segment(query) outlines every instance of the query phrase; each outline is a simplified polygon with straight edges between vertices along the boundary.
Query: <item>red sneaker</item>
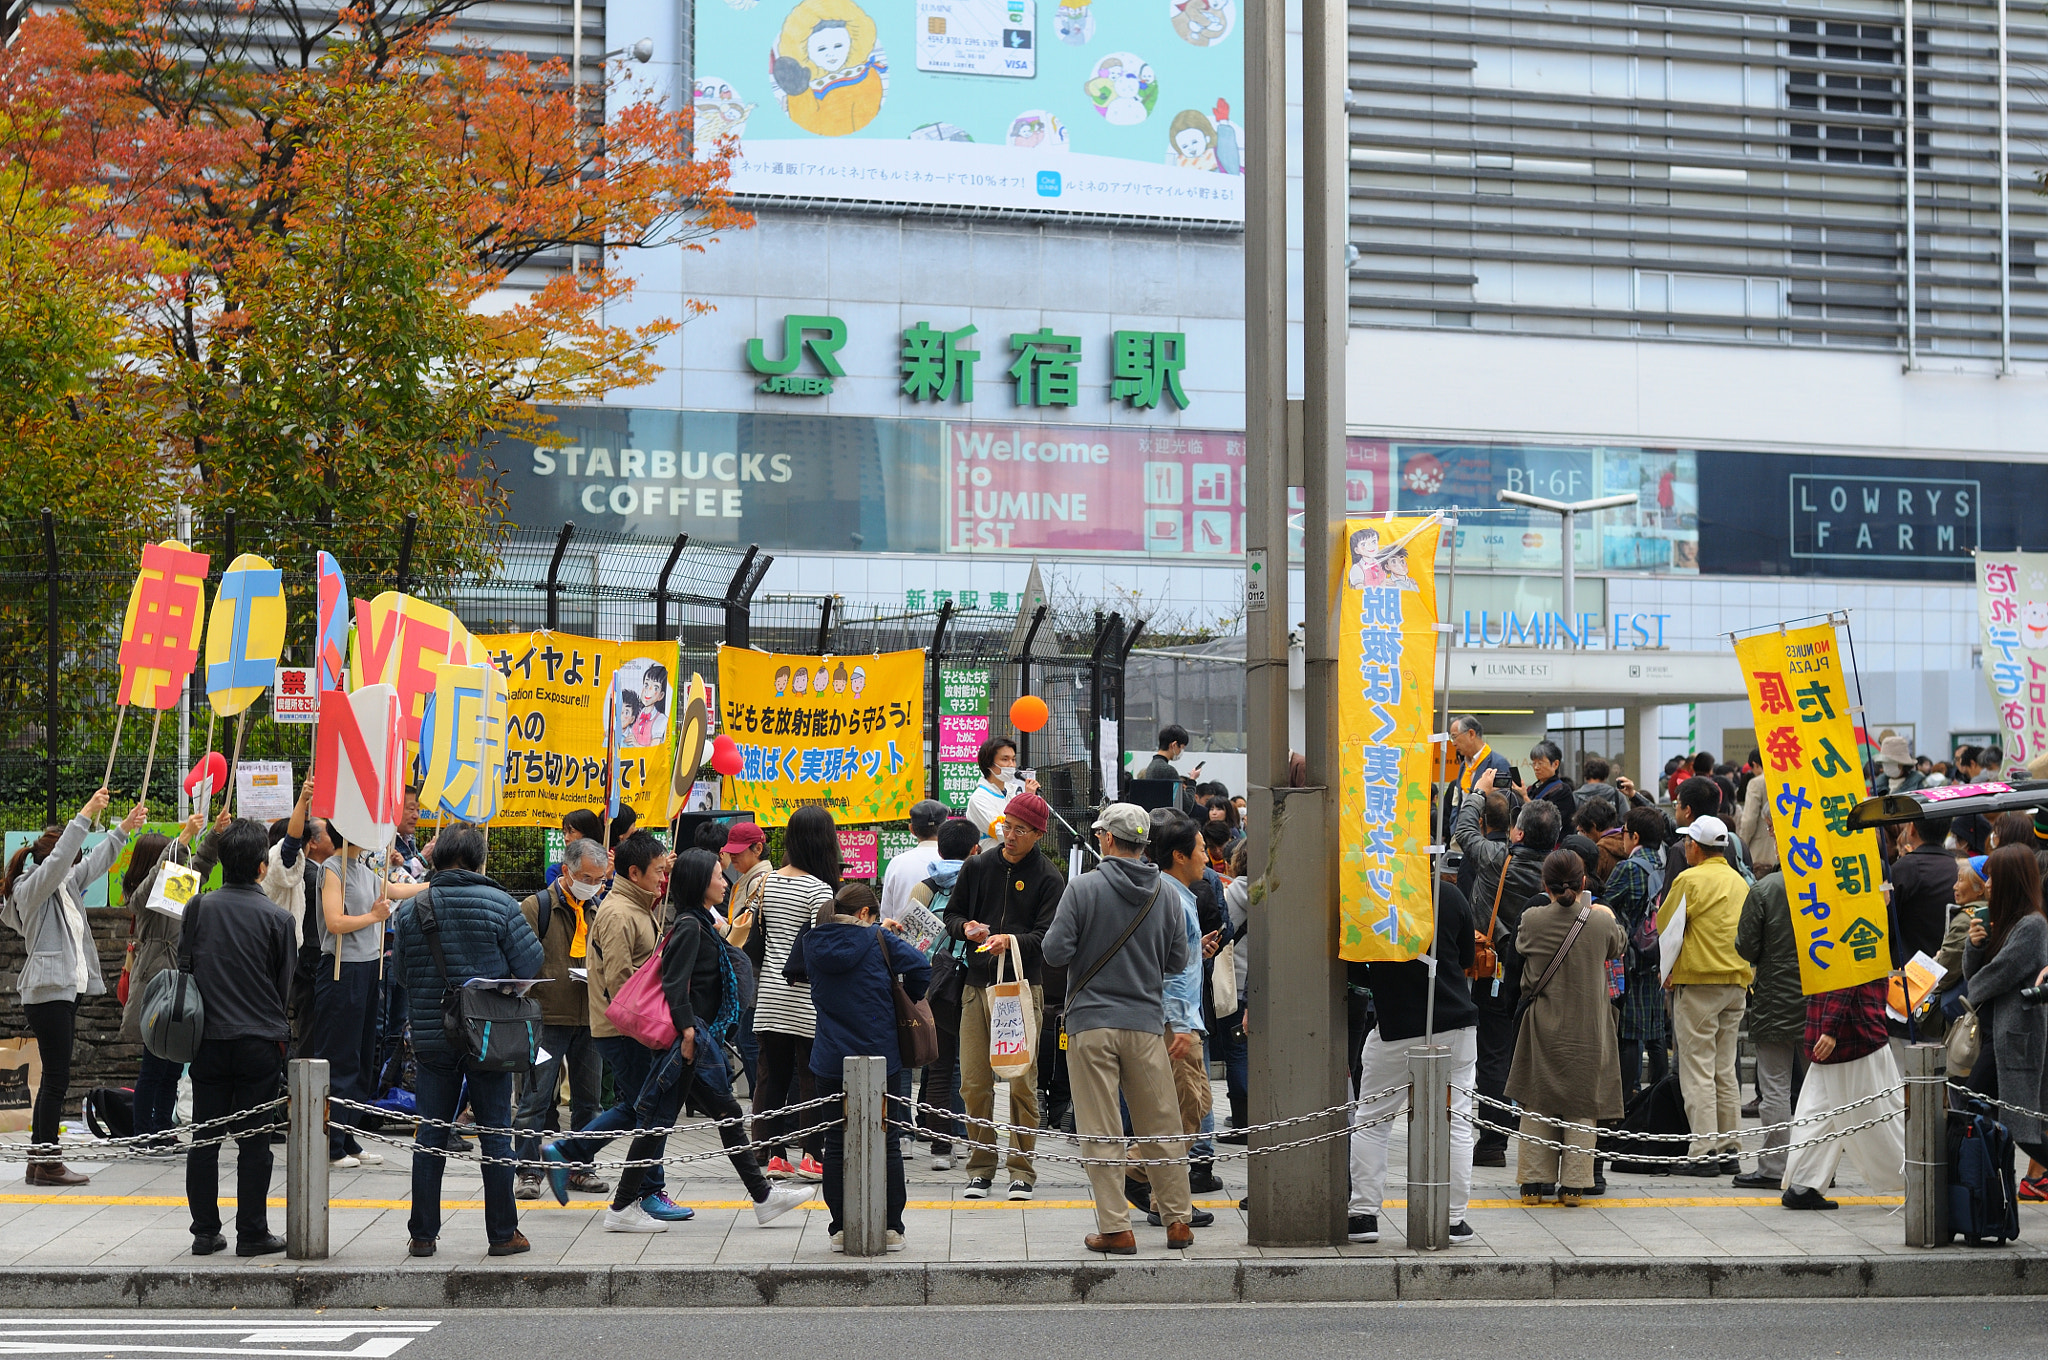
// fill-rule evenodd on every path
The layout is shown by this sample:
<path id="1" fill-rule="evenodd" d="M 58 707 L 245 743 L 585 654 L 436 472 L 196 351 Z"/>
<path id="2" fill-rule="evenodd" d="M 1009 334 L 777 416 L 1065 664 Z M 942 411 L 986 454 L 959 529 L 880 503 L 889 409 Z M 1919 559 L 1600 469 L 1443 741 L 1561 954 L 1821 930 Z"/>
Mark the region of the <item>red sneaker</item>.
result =
<path id="1" fill-rule="evenodd" d="M 770 1159 L 764 1169 L 764 1174 L 771 1179 L 788 1179 L 797 1175 L 797 1169 L 790 1164 L 785 1158 L 779 1156 Z"/>
<path id="2" fill-rule="evenodd" d="M 800 1178 L 806 1181 L 815 1182 L 821 1181 L 823 1176 L 823 1167 L 815 1158 L 805 1156 L 795 1168 L 795 1174 Z"/>
<path id="3" fill-rule="evenodd" d="M 2048 1202 L 2048 1174 L 2031 1180 L 2021 1179 L 2018 1189 L 2018 1198 L 2023 1201 Z"/>

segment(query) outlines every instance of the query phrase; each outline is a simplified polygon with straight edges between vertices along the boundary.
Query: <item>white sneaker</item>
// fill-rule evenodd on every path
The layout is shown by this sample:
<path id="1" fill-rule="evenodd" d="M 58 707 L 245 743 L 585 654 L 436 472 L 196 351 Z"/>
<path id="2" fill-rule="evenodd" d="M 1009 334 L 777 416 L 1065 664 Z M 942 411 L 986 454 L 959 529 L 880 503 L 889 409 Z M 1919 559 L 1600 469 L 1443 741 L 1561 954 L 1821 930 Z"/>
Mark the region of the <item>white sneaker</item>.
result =
<path id="1" fill-rule="evenodd" d="M 891 1253 L 904 1251 L 905 1241 L 903 1234 L 894 1230 L 887 1230 L 885 1234 L 886 1251 Z"/>
<path id="2" fill-rule="evenodd" d="M 361 1165 L 372 1166 L 382 1165 L 385 1161 L 383 1154 L 365 1150 L 352 1155 Z"/>
<path id="3" fill-rule="evenodd" d="M 636 1201 L 621 1209 L 606 1209 L 603 1222 L 603 1231 L 613 1233 L 658 1233 L 667 1231 L 668 1224 L 651 1216 Z"/>
<path id="4" fill-rule="evenodd" d="M 835 1253 L 844 1253 L 844 1232 L 833 1232 L 830 1236 L 830 1250 Z"/>
<path id="5" fill-rule="evenodd" d="M 356 1169 L 362 1164 L 358 1157 L 346 1154 L 339 1158 L 330 1159 L 330 1167 L 334 1169 Z"/>
<path id="6" fill-rule="evenodd" d="M 799 1182 L 772 1185 L 767 1198 L 754 1204 L 754 1209 L 758 1225 L 765 1225 L 808 1202 L 814 1195 L 809 1184 Z"/>
<path id="7" fill-rule="evenodd" d="M 950 1154 L 934 1154 L 931 1161 L 931 1169 L 943 1172 L 953 1170 L 954 1160 Z"/>

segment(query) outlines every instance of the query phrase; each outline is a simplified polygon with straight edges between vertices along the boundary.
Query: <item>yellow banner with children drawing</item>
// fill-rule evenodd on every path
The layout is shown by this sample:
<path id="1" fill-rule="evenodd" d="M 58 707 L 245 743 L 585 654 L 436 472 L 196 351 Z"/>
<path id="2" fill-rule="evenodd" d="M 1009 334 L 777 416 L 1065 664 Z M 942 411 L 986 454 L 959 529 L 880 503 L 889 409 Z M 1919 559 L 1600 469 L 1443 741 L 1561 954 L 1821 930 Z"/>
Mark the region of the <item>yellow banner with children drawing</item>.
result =
<path id="1" fill-rule="evenodd" d="M 1398 961 L 1416 958 L 1432 945 L 1435 929 L 1430 873 L 1431 744 L 1438 618 L 1433 573 L 1441 522 L 1432 517 L 1348 521 L 1345 553 L 1331 564 L 1339 610 L 1339 760 L 1341 784 L 1340 957 L 1347 961 Z"/>
<path id="2" fill-rule="evenodd" d="M 762 826 L 782 826 L 798 806 L 822 806 L 842 825 L 902 820 L 922 793 L 925 784 L 924 653 L 918 650 L 850 657 L 782 655 L 727 646 L 719 651 L 719 729 L 737 743 L 745 766 L 727 785 L 723 806 L 751 810 Z"/>
<path id="3" fill-rule="evenodd" d="M 560 633 L 485 634 L 475 639 L 482 656 L 505 677 L 508 687 L 504 728 L 505 771 L 497 826 L 559 826 L 564 815 L 581 807 L 604 814 L 611 784 L 607 771 L 608 730 L 617 729 L 619 801 L 633 808 L 643 823 L 659 827 L 665 815 L 670 781 L 672 719 L 676 713 L 677 644 L 673 642 L 616 642 Z"/>

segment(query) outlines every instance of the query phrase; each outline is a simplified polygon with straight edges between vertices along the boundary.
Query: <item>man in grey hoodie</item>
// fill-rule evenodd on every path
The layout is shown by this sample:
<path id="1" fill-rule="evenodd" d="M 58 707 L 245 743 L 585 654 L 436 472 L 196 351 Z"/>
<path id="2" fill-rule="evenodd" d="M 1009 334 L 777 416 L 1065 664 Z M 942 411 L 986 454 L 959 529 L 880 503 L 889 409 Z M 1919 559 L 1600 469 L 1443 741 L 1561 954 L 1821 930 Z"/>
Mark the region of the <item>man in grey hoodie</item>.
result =
<path id="1" fill-rule="evenodd" d="M 1045 963 L 1070 970 L 1065 1016 L 1075 1123 L 1087 1157 L 1109 1159 L 1120 1155 L 1122 1123 L 1118 1100 L 1121 1089 L 1142 1159 L 1186 1156 L 1171 1064 L 1173 1055 L 1198 1043 L 1197 1035 L 1168 1028 L 1164 1000 L 1166 979 L 1186 969 L 1189 955 L 1182 912 L 1161 884 L 1157 867 L 1141 858 L 1149 833 L 1149 815 L 1141 808 L 1121 803 L 1108 805 L 1095 819 L 1102 863 L 1067 886 L 1041 948 Z M 1121 1165 L 1088 1166 L 1100 1230 L 1084 1238 L 1088 1250 L 1121 1255 L 1136 1254 Z M 1185 1249 L 1193 1244 L 1188 1165 L 1181 1160 L 1151 1167 L 1152 1203 L 1166 1224 L 1168 1248 Z"/>

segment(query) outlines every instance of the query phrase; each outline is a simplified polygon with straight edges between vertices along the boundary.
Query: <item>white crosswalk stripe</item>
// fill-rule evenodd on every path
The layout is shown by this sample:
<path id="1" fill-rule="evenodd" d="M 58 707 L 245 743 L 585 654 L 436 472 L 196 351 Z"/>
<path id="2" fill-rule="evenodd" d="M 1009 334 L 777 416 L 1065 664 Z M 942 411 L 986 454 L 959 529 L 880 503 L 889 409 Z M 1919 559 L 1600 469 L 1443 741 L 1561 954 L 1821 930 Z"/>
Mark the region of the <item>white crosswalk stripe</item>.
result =
<path id="1" fill-rule="evenodd" d="M 366 1360 L 387 1360 L 439 1325 L 438 1321 L 353 1320 L 322 1318 L 214 1318 L 201 1315 L 151 1318 L 123 1315 L 0 1319 L 0 1356 L 96 1356 L 135 1360 L 270 1356 L 313 1357 L 357 1357 Z"/>

